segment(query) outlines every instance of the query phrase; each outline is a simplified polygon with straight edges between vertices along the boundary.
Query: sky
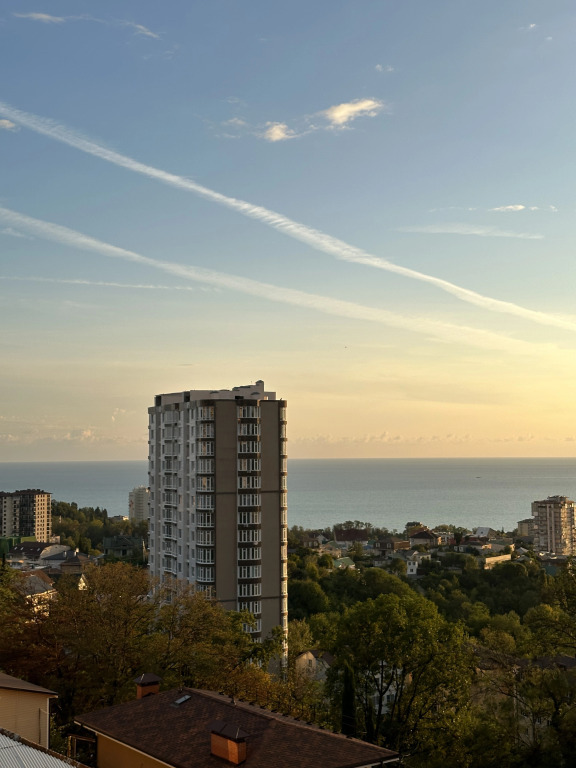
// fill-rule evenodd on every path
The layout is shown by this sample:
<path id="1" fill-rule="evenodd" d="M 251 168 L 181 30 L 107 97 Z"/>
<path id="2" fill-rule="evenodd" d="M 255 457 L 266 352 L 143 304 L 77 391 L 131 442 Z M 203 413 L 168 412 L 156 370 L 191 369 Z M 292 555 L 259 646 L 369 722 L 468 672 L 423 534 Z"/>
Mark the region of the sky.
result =
<path id="1" fill-rule="evenodd" d="M 453 0 L 293 0 L 289 3 L 228 0 L 98 0 L 19 0 L 0 9 L 0 441 L 0 461 L 133 460 L 147 457 L 147 410 L 156 394 L 194 389 L 226 389 L 260 380 L 289 402 L 289 455 L 294 458 L 528 457 L 576 455 L 576 311 L 574 307 L 576 210 L 573 74 L 576 63 L 576 8 L 572 0 L 486 0 L 480 4 Z"/>

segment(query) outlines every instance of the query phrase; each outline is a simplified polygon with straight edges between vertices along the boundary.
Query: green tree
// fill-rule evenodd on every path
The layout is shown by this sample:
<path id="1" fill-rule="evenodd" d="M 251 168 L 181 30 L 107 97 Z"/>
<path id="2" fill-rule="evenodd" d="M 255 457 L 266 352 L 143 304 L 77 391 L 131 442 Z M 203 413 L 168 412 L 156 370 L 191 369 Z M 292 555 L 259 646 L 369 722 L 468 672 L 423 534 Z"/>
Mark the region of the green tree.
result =
<path id="1" fill-rule="evenodd" d="M 443 729 L 449 734 L 460 713 L 467 708 L 471 669 L 470 659 L 460 628 L 449 624 L 441 617 L 431 602 L 415 594 L 405 595 L 387 594 L 358 604 L 346 610 L 339 621 L 333 649 L 336 659 L 331 678 L 332 693 L 339 697 L 343 682 L 343 672 L 347 665 L 353 670 L 358 704 L 361 712 L 365 737 L 371 741 L 383 740 L 386 745 L 401 751 L 424 752 L 433 748 L 434 734 Z"/>

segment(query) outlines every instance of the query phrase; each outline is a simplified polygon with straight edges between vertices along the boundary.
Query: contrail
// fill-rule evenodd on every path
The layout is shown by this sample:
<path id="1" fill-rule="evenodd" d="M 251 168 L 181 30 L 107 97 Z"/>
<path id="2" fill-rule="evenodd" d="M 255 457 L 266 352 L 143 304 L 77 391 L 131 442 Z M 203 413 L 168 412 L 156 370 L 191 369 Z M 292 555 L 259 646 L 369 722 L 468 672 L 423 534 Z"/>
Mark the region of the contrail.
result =
<path id="1" fill-rule="evenodd" d="M 327 234 L 292 220 L 281 214 L 257 205 L 219 193 L 192 180 L 145 164 L 100 145 L 65 126 L 48 119 L 20 110 L 0 100 L 0 114 L 32 130 L 116 165 L 172 186 L 191 192 L 267 225 L 318 250 L 332 255 L 341 260 L 364 265 L 394 273 L 432 285 L 466 302 L 491 311 L 512 315 L 548 326 L 576 332 L 576 324 L 567 319 L 497 299 L 478 293 L 437 277 L 398 265 L 357 248 Z"/>
<path id="2" fill-rule="evenodd" d="M 330 315 L 378 323 L 415 332 L 442 340 L 513 353 L 533 355 L 552 350 L 552 346 L 531 343 L 475 328 L 422 318 L 405 316 L 389 311 L 288 288 L 284 288 L 246 278 L 197 267 L 158 260 L 110 244 L 57 224 L 36 219 L 0 206 L 0 220 L 39 237 L 83 250 L 148 266 L 187 279 L 214 286 L 225 288 L 272 301 L 314 310 Z"/>

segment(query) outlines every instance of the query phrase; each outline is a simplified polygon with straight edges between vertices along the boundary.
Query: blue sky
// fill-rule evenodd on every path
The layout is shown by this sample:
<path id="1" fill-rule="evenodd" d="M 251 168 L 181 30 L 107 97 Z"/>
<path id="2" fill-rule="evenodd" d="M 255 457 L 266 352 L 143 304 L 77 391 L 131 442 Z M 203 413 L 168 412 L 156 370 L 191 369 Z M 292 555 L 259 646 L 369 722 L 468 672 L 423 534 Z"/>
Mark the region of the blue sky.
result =
<path id="1" fill-rule="evenodd" d="M 291 456 L 576 456 L 574 388 L 576 338 L 573 177 L 575 104 L 572 95 L 576 9 L 568 0 L 487 2 L 400 0 L 270 2 L 50 2 L 20 3 L 0 11 L 0 54 L 4 76 L 0 90 L 0 309 L 3 385 L 0 394 L 0 460 L 145 458 L 146 410 L 157 392 L 237 386 L 260 378 L 289 401 Z"/>

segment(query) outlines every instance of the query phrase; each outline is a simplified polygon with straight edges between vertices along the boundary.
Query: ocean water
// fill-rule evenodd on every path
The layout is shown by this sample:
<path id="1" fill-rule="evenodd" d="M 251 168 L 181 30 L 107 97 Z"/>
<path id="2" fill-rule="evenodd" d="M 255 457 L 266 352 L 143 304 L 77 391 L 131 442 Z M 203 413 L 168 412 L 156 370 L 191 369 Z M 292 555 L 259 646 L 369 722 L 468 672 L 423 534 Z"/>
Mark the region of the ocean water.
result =
<path id="1" fill-rule="evenodd" d="M 347 520 L 358 520 L 401 531 L 408 521 L 418 521 L 430 526 L 446 523 L 472 528 L 482 526 L 511 530 L 518 521 L 530 516 L 530 502 L 552 495 L 565 495 L 576 499 L 576 459 L 402 459 L 288 460 L 288 525 L 318 528 Z M 118 462 L 0 463 L 0 490 L 6 491 L 34 487 L 51 492 L 55 499 L 104 508 L 112 515 L 128 513 L 128 493 L 134 486 L 147 484 L 147 463 L 143 461 Z"/>

